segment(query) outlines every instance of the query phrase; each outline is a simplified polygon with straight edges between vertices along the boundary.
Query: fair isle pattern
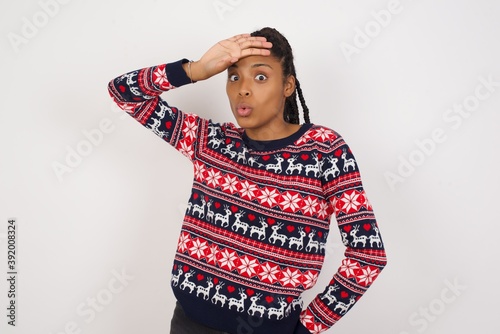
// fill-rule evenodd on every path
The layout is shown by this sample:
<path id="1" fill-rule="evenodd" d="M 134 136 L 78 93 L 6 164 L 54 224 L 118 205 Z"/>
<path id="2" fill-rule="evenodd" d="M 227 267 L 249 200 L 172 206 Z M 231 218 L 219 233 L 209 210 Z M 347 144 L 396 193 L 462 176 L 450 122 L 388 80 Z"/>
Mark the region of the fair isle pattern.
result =
<path id="1" fill-rule="evenodd" d="M 218 124 L 170 106 L 158 95 L 175 87 L 171 82 L 187 83 L 186 77 L 181 75 L 179 62 L 151 67 L 127 73 L 110 82 L 109 91 L 117 104 L 143 125 L 183 154 L 193 163 L 193 186 L 177 246 L 177 251 L 172 272 L 171 284 L 177 297 L 194 305 L 200 300 L 219 308 L 272 320 L 291 321 L 299 316 L 302 324 L 311 333 L 320 333 L 331 327 L 351 308 L 378 276 L 386 263 L 384 247 L 371 205 L 363 188 L 357 164 L 349 148 L 340 135 L 331 129 L 316 125 L 304 125 L 300 133 L 280 143 L 255 142 L 245 137 L 243 130 L 230 123 Z M 335 216 L 346 251 L 342 263 L 327 287 L 302 311 L 301 293 L 315 285 L 325 257 L 331 217 Z M 265 322 L 259 333 L 266 333 Z"/>

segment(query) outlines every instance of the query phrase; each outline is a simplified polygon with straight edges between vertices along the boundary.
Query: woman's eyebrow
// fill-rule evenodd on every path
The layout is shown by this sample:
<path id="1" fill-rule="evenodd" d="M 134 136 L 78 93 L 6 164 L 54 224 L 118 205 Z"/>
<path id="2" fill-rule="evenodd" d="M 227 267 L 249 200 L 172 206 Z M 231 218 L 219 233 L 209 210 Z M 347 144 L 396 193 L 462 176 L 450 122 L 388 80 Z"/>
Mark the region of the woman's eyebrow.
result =
<path id="1" fill-rule="evenodd" d="M 269 64 L 261 63 L 255 63 L 257 64 L 253 64 L 252 63 L 251 68 L 262 67 L 262 66 L 271 68 L 272 70 L 272 68 Z M 227 68 L 229 69 L 236 68 L 238 68 L 238 65 L 235 63 L 231 65 Z"/>

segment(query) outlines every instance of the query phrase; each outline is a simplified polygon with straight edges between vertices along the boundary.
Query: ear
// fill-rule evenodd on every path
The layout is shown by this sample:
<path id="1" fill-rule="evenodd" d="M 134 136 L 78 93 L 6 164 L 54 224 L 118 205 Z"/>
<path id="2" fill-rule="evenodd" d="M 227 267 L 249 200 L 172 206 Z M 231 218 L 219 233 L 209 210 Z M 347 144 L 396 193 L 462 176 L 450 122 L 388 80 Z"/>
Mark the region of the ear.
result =
<path id="1" fill-rule="evenodd" d="M 292 95 L 295 90 L 296 86 L 295 82 L 295 78 L 293 75 L 289 75 L 285 81 L 284 86 L 284 93 L 285 97 L 288 97 Z"/>

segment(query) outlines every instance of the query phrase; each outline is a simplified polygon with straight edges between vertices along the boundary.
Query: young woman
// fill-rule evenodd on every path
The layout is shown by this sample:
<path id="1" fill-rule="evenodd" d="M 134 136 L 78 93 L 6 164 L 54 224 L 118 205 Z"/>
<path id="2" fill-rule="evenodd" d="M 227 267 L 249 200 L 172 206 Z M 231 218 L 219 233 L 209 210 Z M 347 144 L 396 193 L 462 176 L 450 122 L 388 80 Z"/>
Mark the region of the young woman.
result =
<path id="1" fill-rule="evenodd" d="M 372 209 L 362 185 L 358 166 L 350 149 L 338 133 L 326 127 L 309 123 L 308 112 L 295 71 L 291 47 L 283 35 L 271 28 L 265 28 L 250 34 L 239 35 L 217 43 L 196 62 L 184 60 L 137 70 L 118 77 L 109 83 L 109 92 L 116 103 L 138 121 L 185 155 L 193 163 L 194 175 L 192 190 L 182 226 L 172 271 L 171 283 L 177 303 L 171 323 L 171 333 L 209 333 L 302 334 L 323 332 L 336 323 L 353 305 L 374 281 L 386 264 L 385 250 Z M 227 93 L 231 110 L 238 126 L 229 122 L 220 124 L 191 113 L 186 113 L 168 104 L 159 96 L 163 92 L 209 78 L 227 70 Z M 305 308 L 300 295 L 315 285 L 325 257 L 325 246 L 333 214 L 345 245 L 345 257 L 328 285 Z M 297 98 L 302 107 L 305 124 L 300 124 Z"/>

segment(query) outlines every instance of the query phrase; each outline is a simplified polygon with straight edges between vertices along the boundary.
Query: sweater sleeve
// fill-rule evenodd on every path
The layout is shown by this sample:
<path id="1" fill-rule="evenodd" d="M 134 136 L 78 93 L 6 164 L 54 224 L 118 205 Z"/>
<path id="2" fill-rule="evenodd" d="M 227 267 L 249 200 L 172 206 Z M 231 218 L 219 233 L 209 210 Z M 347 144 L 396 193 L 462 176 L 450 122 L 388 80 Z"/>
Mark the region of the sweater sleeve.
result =
<path id="1" fill-rule="evenodd" d="M 322 293 L 318 294 L 308 306 L 301 312 L 300 321 L 303 326 L 297 326 L 295 334 L 320 333 L 327 330 L 345 315 L 373 283 L 387 263 L 384 245 L 380 233 L 370 202 L 363 187 L 357 163 L 351 151 L 339 134 L 333 146 L 332 155 L 324 158 L 330 163 L 323 163 L 323 184 L 325 195 L 330 205 L 330 209 L 335 216 L 345 249 L 344 256 L 338 269 L 329 283 Z M 327 168 L 335 168 L 333 180 L 325 177 Z"/>
<path id="2" fill-rule="evenodd" d="M 149 67 L 126 73 L 110 81 L 108 85 L 109 94 L 118 106 L 155 134 L 166 141 L 192 161 L 199 129 L 200 118 L 193 114 L 184 113 L 180 110 L 170 105 L 159 96 L 163 93 L 191 82 L 181 65 L 189 60 L 183 59 L 176 62 Z"/>

